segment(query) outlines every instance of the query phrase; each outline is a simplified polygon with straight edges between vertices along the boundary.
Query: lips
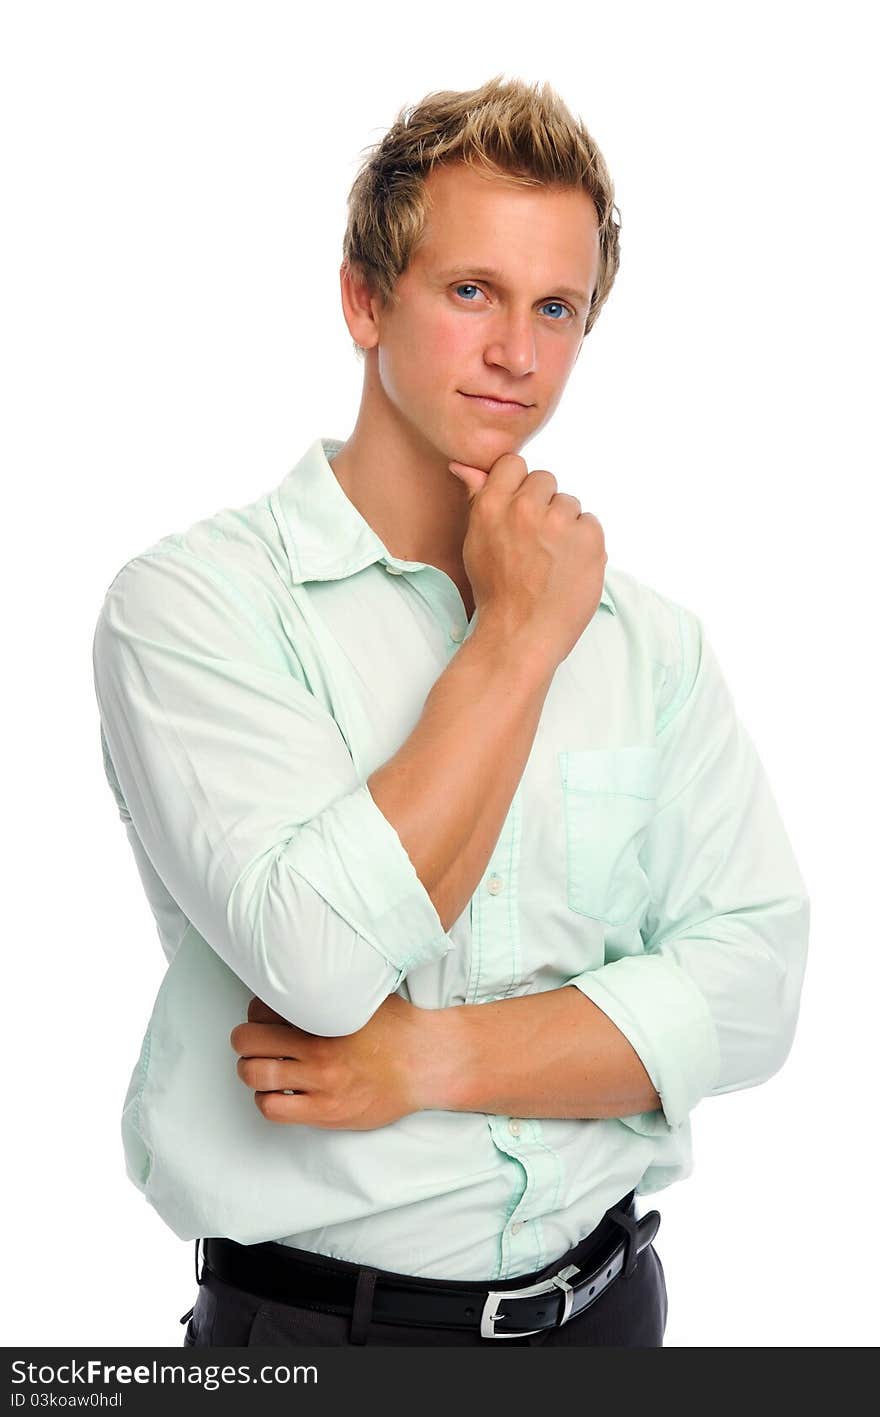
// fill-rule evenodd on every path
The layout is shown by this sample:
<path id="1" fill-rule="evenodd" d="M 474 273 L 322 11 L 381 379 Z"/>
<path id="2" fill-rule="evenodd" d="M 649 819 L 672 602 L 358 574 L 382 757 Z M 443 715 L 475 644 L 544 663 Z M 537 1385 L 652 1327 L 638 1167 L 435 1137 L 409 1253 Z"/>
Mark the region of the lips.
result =
<path id="1" fill-rule="evenodd" d="M 477 393 L 468 393 L 464 391 L 459 391 L 465 396 L 471 398 L 498 404 L 512 408 L 526 408 L 532 406 L 519 401 L 510 399 L 503 396 L 483 392 Z"/>

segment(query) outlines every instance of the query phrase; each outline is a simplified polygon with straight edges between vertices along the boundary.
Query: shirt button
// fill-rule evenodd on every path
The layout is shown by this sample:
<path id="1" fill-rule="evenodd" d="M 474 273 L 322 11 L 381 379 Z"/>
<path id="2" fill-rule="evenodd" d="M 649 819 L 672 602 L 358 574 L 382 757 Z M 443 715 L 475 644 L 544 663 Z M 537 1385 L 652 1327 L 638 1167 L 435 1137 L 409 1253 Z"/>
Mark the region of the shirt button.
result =
<path id="1" fill-rule="evenodd" d="M 524 1221 L 514 1221 L 511 1226 L 511 1230 L 512 1234 L 518 1234 L 523 1227 Z"/>
<path id="2" fill-rule="evenodd" d="M 465 637 L 466 631 L 464 627 L 460 625 L 455 625 L 450 631 L 450 638 L 457 643 L 461 643 Z"/>
<path id="3" fill-rule="evenodd" d="M 491 895 L 496 896 L 503 890 L 503 880 L 498 874 L 494 874 L 487 880 L 487 890 Z"/>
<path id="4" fill-rule="evenodd" d="M 521 1123 L 519 1119 L 515 1118 L 510 1118 L 508 1124 L 508 1129 L 513 1136 L 519 1136 L 521 1132 Z"/>
<path id="5" fill-rule="evenodd" d="M 389 574 L 398 575 L 403 574 L 402 569 L 386 563 L 385 569 Z"/>

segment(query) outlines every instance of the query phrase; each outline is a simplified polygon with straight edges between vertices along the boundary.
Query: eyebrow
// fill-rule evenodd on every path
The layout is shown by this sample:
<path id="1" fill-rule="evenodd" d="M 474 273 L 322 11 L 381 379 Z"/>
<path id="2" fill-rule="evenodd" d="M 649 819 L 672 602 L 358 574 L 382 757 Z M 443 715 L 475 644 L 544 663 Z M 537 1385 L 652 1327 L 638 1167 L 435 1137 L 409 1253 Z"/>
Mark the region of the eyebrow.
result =
<path id="1" fill-rule="evenodd" d="M 494 268 L 482 266 L 470 266 L 460 265 L 438 273 L 438 279 L 446 281 L 457 276 L 469 275 L 492 282 L 503 289 L 501 272 Z M 551 290 L 578 303 L 586 305 L 587 298 L 585 293 L 565 285 L 553 285 Z"/>

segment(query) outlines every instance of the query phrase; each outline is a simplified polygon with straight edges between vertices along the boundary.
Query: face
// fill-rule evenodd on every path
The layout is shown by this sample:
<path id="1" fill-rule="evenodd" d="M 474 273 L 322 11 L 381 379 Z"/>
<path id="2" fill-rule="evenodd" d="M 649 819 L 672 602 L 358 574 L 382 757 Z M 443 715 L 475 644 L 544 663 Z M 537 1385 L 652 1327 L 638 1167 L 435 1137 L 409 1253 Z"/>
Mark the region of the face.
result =
<path id="1" fill-rule="evenodd" d="M 424 237 L 397 285 L 399 303 L 385 308 L 374 302 L 377 391 L 413 435 L 441 455 L 488 469 L 503 452 L 518 452 L 550 418 L 561 397 L 580 348 L 599 263 L 598 219 L 594 203 L 582 189 L 567 190 L 513 186 L 457 164 L 437 167 L 425 181 L 431 204 Z M 479 400 L 478 394 L 514 402 L 500 409 Z"/>

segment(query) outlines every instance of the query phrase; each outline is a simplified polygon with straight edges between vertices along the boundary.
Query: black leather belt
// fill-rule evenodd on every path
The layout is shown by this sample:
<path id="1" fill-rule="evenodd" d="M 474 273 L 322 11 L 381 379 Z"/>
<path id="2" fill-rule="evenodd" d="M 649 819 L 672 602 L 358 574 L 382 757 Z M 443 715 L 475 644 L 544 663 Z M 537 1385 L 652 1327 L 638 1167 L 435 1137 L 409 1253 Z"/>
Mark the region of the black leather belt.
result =
<path id="1" fill-rule="evenodd" d="M 659 1229 L 660 1214 L 655 1210 L 636 1220 L 633 1191 L 607 1212 L 594 1231 L 559 1260 L 532 1275 L 485 1283 L 450 1281 L 372 1270 L 375 1276 L 371 1320 L 379 1323 L 479 1330 L 484 1338 L 519 1337 L 564 1324 L 595 1302 L 620 1274 L 631 1275 L 640 1254 L 651 1242 Z M 208 1237 L 203 1240 L 204 1265 L 221 1280 L 268 1300 L 339 1314 L 351 1314 L 358 1278 L 367 1267 L 271 1242 L 247 1246 L 228 1239 Z"/>

